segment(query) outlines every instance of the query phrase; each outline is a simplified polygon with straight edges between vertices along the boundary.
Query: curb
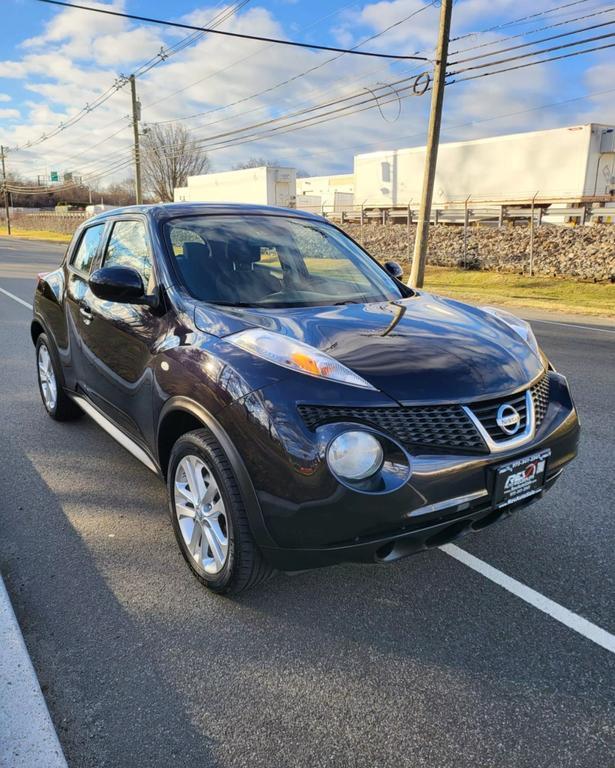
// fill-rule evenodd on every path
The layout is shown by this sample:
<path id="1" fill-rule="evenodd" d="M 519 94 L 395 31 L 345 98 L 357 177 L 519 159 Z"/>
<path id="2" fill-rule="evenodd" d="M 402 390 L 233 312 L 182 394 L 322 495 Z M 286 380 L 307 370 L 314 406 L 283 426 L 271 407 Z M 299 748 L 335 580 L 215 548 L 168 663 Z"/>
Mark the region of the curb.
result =
<path id="1" fill-rule="evenodd" d="M 0 575 L 0 768 L 67 768 L 67 764 L 50 716 L 7 592 L 3 581 Z"/>

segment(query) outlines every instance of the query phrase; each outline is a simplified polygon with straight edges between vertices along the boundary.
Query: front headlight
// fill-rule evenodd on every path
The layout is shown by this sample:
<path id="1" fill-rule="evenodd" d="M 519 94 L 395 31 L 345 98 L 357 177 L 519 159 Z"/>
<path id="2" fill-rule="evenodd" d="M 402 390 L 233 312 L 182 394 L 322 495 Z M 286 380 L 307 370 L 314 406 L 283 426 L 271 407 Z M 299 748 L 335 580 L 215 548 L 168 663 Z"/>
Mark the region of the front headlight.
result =
<path id="1" fill-rule="evenodd" d="M 480 309 L 496 317 L 504 322 L 523 339 L 534 353 L 540 358 L 540 349 L 532 329 L 529 323 L 513 314 L 501 309 L 483 305 Z"/>
<path id="2" fill-rule="evenodd" d="M 333 358 L 311 346 L 280 334 L 262 329 L 250 329 L 225 337 L 226 341 L 242 349 L 277 365 L 305 374 L 367 389 L 376 389 L 361 377 Z"/>
<path id="3" fill-rule="evenodd" d="M 336 437 L 331 443 L 327 452 L 327 459 L 330 469 L 336 474 L 348 480 L 358 481 L 370 477 L 381 468 L 383 461 L 383 450 L 379 441 L 372 434 L 362 431 L 355 430 L 344 432 Z"/>

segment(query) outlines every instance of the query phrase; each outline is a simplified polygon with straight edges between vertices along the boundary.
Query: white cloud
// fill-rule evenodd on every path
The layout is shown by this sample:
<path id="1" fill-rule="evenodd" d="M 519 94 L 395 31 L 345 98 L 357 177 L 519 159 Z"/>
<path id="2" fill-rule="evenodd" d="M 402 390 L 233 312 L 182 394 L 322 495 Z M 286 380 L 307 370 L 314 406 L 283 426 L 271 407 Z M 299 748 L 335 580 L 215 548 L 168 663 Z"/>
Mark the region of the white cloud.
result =
<path id="1" fill-rule="evenodd" d="M 5 93 L 0 93 L 0 102 L 7 102 L 11 101 L 11 96 Z"/>
<path id="2" fill-rule="evenodd" d="M 54 16 L 46 25 L 43 34 L 24 40 L 21 46 L 25 48 L 41 48 L 50 44 L 71 42 L 84 45 L 100 35 L 119 33 L 124 29 L 125 21 L 119 17 L 103 14 L 91 13 L 78 9 L 63 9 Z M 98 2 L 89 2 L 90 7 L 98 7 L 108 10 L 124 11 L 124 2 L 116 2 L 111 4 Z"/>

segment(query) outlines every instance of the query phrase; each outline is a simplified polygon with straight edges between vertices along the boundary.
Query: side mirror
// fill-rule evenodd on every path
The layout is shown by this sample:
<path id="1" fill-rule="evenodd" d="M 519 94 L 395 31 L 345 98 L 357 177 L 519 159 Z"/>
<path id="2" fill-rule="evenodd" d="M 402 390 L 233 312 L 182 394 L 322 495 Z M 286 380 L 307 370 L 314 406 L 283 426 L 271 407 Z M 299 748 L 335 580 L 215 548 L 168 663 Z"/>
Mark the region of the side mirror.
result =
<path id="1" fill-rule="evenodd" d="M 103 300 L 121 303 L 142 304 L 149 303 L 145 294 L 145 290 L 141 276 L 134 268 L 125 266 L 110 266 L 101 268 L 92 273 L 89 279 L 89 285 L 95 296 Z"/>
<path id="2" fill-rule="evenodd" d="M 403 269 L 399 263 L 395 261 L 391 260 L 390 261 L 384 262 L 383 266 L 389 275 L 396 279 L 400 280 L 403 276 Z"/>

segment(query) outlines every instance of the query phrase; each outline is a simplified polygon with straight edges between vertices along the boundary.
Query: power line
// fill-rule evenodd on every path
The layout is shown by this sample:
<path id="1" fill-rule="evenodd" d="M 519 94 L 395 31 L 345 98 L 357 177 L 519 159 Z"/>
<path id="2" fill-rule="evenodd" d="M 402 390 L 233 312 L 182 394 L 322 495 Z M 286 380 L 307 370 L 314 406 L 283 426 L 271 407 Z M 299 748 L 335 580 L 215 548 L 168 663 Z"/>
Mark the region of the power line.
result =
<path id="1" fill-rule="evenodd" d="M 82 120 L 86 116 L 109 100 L 112 96 L 129 82 L 126 76 L 120 75 L 109 88 L 97 97 L 91 104 L 87 104 L 73 116 L 60 124 L 49 133 L 45 133 L 36 139 L 26 142 L 22 147 L 18 146 L 12 148 L 14 152 L 23 149 L 30 149 L 53 138 Z M 174 47 L 179 46 L 182 41 L 180 41 L 168 49 L 162 49 L 158 54 L 136 70 L 136 76 L 140 76 L 175 53 Z M 251 0 L 242 0 L 229 9 L 226 9 L 215 16 L 211 23 L 215 25 L 222 23 Z M 191 35 L 186 39 L 195 37 Z"/>
<path id="2" fill-rule="evenodd" d="M 613 20 L 561 33 L 532 41 L 474 56 L 449 62 L 451 66 L 458 64 L 504 53 L 557 39 L 578 34 L 595 29 L 601 28 L 615 24 L 615 18 Z M 611 36 L 612 35 L 604 35 L 592 38 L 588 38 L 587 42 Z M 586 41 L 578 41 L 567 44 L 571 47 Z M 531 52 L 526 55 L 536 55 Z M 535 53 L 547 52 L 545 51 L 540 51 Z M 555 49 L 545 49 L 549 51 Z"/>
<path id="3" fill-rule="evenodd" d="M 188 29 L 240 39 L 257 41 L 288 46 L 342 53 L 394 60 L 417 60 L 428 61 L 427 57 L 422 57 L 363 51 L 300 42 L 227 31 L 191 25 L 155 18 L 126 13 L 65 2 L 61 0 L 37 0 L 39 2 L 98 13 L 160 25 Z"/>
<path id="4" fill-rule="evenodd" d="M 470 70 L 490 67 L 512 61 L 539 55 L 561 49 L 586 43 L 605 38 L 612 37 L 614 33 L 605 35 L 597 36 L 578 41 L 571 42 L 560 46 L 556 46 L 515 56 L 488 62 L 484 64 L 465 68 L 456 72 L 449 72 L 448 77 Z M 603 25 L 594 25 L 594 26 L 569 32 L 524 44 L 503 49 L 486 54 L 451 62 L 453 65 L 462 63 L 468 61 L 473 61 L 484 56 L 491 56 L 498 55 L 502 53 L 546 41 L 551 39 L 555 39 L 565 35 L 576 34 L 600 26 L 605 26 L 615 22 L 607 22 Z M 294 115 L 291 113 L 277 118 L 259 123 L 255 125 L 237 129 L 220 135 L 225 136 L 236 134 L 240 134 L 248 130 L 288 119 Z M 300 111 L 294 114 L 302 114 L 324 108 L 327 104 Z M 344 98 L 340 101 L 347 101 L 358 97 L 355 94 Z M 382 85 L 375 89 L 380 90 L 389 87 L 387 85 Z M 214 109 L 209 112 L 214 112 L 218 110 Z M 174 121 L 164 121 L 167 122 L 176 122 Z"/>
<path id="5" fill-rule="evenodd" d="M 601 50 L 609 49 L 615 46 L 615 42 L 607 45 L 593 47 L 585 50 L 546 58 L 541 60 L 518 65 L 498 70 L 457 79 L 446 84 L 450 85 L 457 83 L 489 76 L 532 66 L 553 61 L 561 60 L 574 57 L 580 55 Z M 467 71 L 467 69 L 473 69 L 487 67 L 491 65 L 486 64 L 478 67 L 464 69 L 459 71 L 459 73 Z M 514 57 L 517 58 L 526 58 L 524 57 Z"/>
<path id="6" fill-rule="evenodd" d="M 468 71 L 484 68 L 534 56 L 584 44 L 614 37 L 615 33 L 607 33 L 607 34 L 596 36 L 551 47 L 506 58 L 467 67 L 449 73 L 450 76 Z M 463 60 L 461 61 L 472 61 L 483 57 L 474 57 L 474 58 Z M 497 55 L 503 51 L 495 51 L 490 55 Z M 452 65 L 462 62 L 457 62 L 451 62 Z M 590 51 L 577 52 L 579 54 Z"/>
<path id="7" fill-rule="evenodd" d="M 153 102 L 144 105 L 144 108 L 149 108 L 156 105 L 162 101 L 187 90 L 209 79 L 230 69 L 238 64 L 242 63 L 257 55 L 262 55 L 263 52 L 273 47 L 273 43 L 265 46 L 260 47 L 255 51 L 243 57 L 232 62 L 226 66 L 213 71 L 186 86 L 166 94 L 162 97 Z M 326 14 L 304 27 L 304 31 L 337 14 L 348 7 L 356 6 L 357 0 L 353 0 L 343 5 L 331 12 Z"/>
<path id="8" fill-rule="evenodd" d="M 548 9 L 495 25 L 478 31 L 467 33 L 463 35 L 451 38 L 450 42 L 452 42 L 476 36 L 501 29 L 528 21 L 535 18 L 559 11 L 560 10 L 588 2 L 590 0 L 576 0 Z"/>
<path id="9" fill-rule="evenodd" d="M 442 124 L 442 131 L 450 131 L 459 128 L 467 127 L 486 122 L 493 121 L 523 114 L 529 112 L 537 111 L 551 107 L 587 99 L 600 95 L 615 93 L 615 88 L 592 92 L 573 98 L 549 103 L 538 106 L 492 116 L 462 123 L 451 125 Z M 382 147 L 382 141 L 359 144 L 357 149 L 366 149 L 374 147 Z M 296 147 L 276 148 L 276 154 L 288 154 L 289 152 L 296 153 Z M 330 155 L 330 149 L 314 149 L 310 150 L 310 155 Z M 405 139 L 421 138 L 424 137 L 424 130 L 422 132 L 405 137 Z"/>
<path id="10" fill-rule="evenodd" d="M 221 134 L 200 139 L 193 144 L 208 152 L 237 146 L 273 136 L 313 127 L 322 123 L 363 112 L 378 106 L 403 100 L 412 96 L 409 92 L 412 86 L 406 86 L 396 91 L 394 96 L 387 98 L 368 98 L 354 104 L 331 110 L 321 115 L 315 115 L 289 124 L 267 129 L 253 134 L 241 135 L 226 139 L 231 134 Z M 217 142 L 211 145 L 206 143 L 217 138 Z M 244 131 L 249 130 L 256 126 L 247 126 Z M 172 148 L 172 144 L 165 148 Z"/>
<path id="11" fill-rule="evenodd" d="M 359 48 L 369 42 L 380 37 L 436 4 L 439 0 L 432 0 L 431 2 L 394 22 L 380 31 L 362 40 L 347 51 L 342 52 L 281 82 L 229 104 L 225 105 L 190 116 L 190 119 L 234 106 L 270 92 L 293 82 L 339 59 L 348 52 L 357 53 Z M 167 94 L 159 100 L 145 104 L 144 108 L 149 108 L 174 95 L 181 93 L 219 73 L 225 71 L 236 63 L 240 63 L 251 57 L 246 57 L 228 66 L 213 72 L 183 88 Z M 260 49 L 251 56 L 261 53 Z M 175 122 L 170 120 L 165 122 Z M 273 46 L 269 45 L 266 49 Z"/>
<path id="12" fill-rule="evenodd" d="M 340 99 L 336 99 L 273 118 L 236 129 L 195 139 L 190 142 L 191 147 L 197 148 L 208 142 L 215 142 L 220 145 L 233 141 L 240 141 L 245 144 L 246 132 L 249 136 L 262 137 L 284 131 L 291 126 L 325 122 L 322 118 L 331 115 L 343 113 L 354 113 L 356 107 L 367 104 L 372 108 L 378 105 L 400 100 L 415 95 L 422 95 L 429 89 L 429 85 L 418 91 L 415 86 L 416 77 L 402 79 L 375 87 L 373 93 L 366 98 L 364 90 Z M 393 91 L 394 95 L 386 100 L 375 92 L 385 89 Z M 276 125 L 294 118 L 298 118 L 306 115 L 311 115 L 288 125 Z M 171 152 L 179 145 L 167 144 L 160 148 Z M 247 132 L 263 129 L 260 133 L 253 134 Z M 319 112 L 329 109 L 323 113 L 315 115 L 310 113 Z M 340 107 L 341 102 L 352 102 Z M 409 91 L 406 95 L 402 95 L 405 91 Z"/>
<path id="13" fill-rule="evenodd" d="M 612 7 L 599 10 L 592 13 L 557 22 L 557 23 L 546 25 L 532 29 L 498 38 L 498 39 L 454 51 L 450 55 L 456 55 L 460 53 L 500 44 L 504 41 L 528 36 L 545 30 L 556 28 L 590 18 L 615 11 L 615 6 L 610 6 Z"/>

